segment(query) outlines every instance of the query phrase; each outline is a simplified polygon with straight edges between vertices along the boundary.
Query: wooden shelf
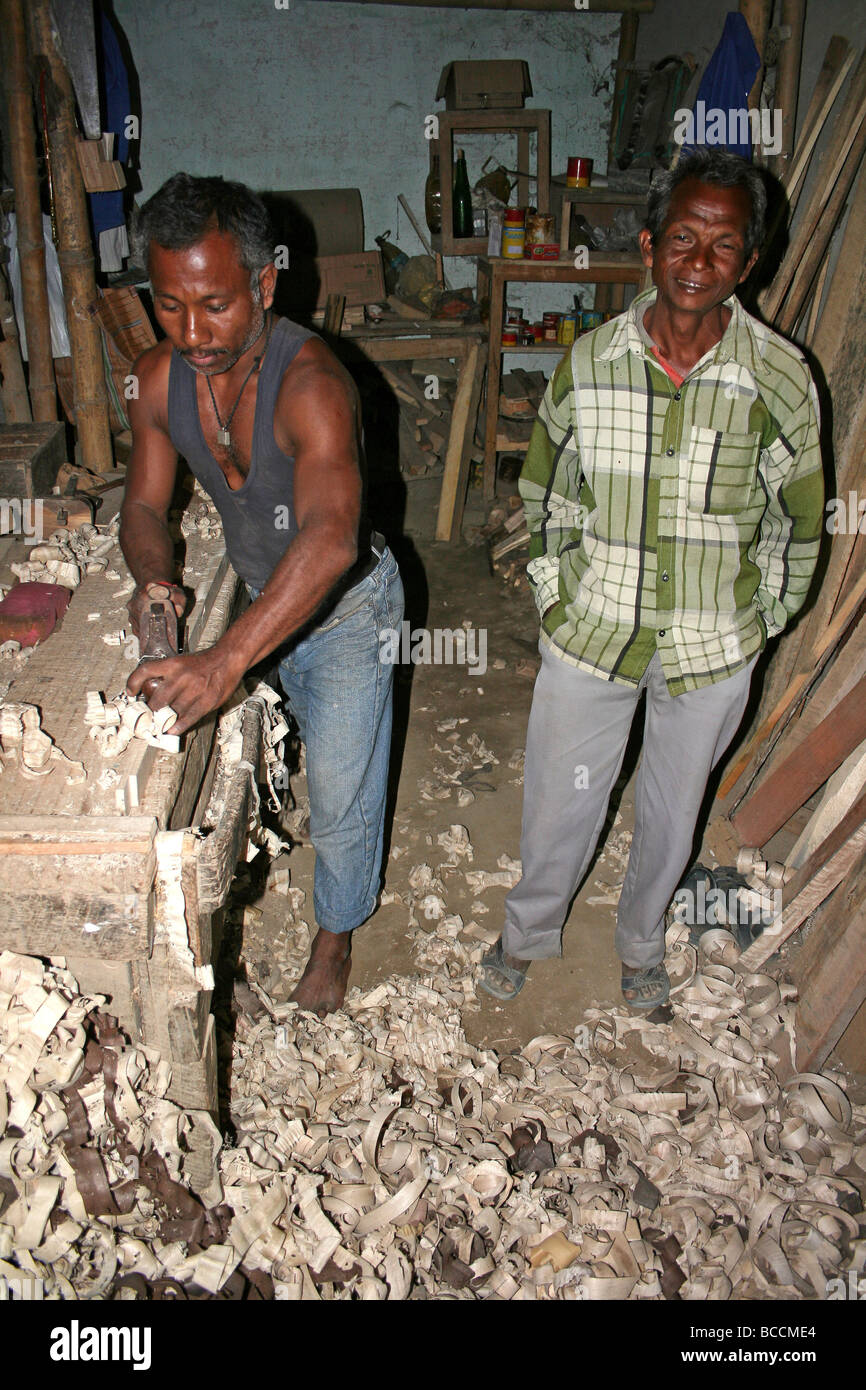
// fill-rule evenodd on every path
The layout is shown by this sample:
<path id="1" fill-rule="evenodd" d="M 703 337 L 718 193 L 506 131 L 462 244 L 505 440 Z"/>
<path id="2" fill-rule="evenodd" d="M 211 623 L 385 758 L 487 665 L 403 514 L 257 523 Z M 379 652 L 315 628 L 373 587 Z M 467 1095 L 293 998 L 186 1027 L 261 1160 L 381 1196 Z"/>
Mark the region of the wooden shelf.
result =
<path id="1" fill-rule="evenodd" d="M 450 237 L 446 239 L 441 232 L 431 235 L 431 244 L 435 252 L 443 255 L 468 256 L 487 255 L 488 237 L 458 238 Z"/>

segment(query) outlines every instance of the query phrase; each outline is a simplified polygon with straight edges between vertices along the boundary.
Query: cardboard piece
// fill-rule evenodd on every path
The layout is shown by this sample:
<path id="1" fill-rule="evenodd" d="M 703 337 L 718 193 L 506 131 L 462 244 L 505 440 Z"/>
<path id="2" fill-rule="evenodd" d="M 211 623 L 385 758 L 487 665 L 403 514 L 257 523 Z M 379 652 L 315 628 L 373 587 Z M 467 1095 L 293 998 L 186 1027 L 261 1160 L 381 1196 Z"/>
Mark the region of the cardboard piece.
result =
<path id="1" fill-rule="evenodd" d="M 378 249 L 334 256 L 318 257 L 315 262 L 320 279 L 316 309 L 324 309 L 329 294 L 345 295 L 347 307 L 383 301 L 385 294 L 385 288 L 381 253 Z"/>
<path id="2" fill-rule="evenodd" d="M 447 110 L 509 109 L 524 107 L 526 97 L 533 94 L 527 61 L 521 60 L 496 60 L 492 61 L 460 61 L 448 63 L 442 72 L 436 94 L 438 100 L 444 97 Z"/>

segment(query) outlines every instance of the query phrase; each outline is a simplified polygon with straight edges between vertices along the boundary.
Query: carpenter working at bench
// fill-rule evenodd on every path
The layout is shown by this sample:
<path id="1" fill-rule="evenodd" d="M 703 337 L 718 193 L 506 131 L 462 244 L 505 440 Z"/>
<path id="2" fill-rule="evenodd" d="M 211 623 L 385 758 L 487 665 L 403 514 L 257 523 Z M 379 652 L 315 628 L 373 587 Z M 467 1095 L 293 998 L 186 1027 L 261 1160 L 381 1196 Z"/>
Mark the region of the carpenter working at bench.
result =
<path id="1" fill-rule="evenodd" d="M 306 969 L 292 998 L 322 1015 L 342 1005 L 349 973 L 352 931 L 373 912 L 378 891 L 391 728 L 392 664 L 379 662 L 379 631 L 400 626 L 404 596 L 396 562 L 380 536 L 370 531 L 363 515 L 359 400 L 351 378 L 318 336 L 271 312 L 277 273 L 269 217 L 260 199 L 240 183 L 176 174 L 145 204 L 138 218 L 138 252 L 149 269 L 156 316 L 167 337 L 136 363 L 140 394 L 131 403 L 133 445 L 122 512 L 121 546 L 137 584 L 129 609 L 138 633 L 150 583 L 174 580 L 174 546 L 166 523 L 181 455 L 221 512 L 228 557 L 254 600 L 212 648 L 141 665 L 128 680 L 131 694 L 158 677 L 150 705 L 174 708 L 180 733 L 223 705 L 250 667 L 276 652 L 281 683 L 306 746 L 311 838 L 316 854 L 314 902 L 318 931 Z M 183 590 L 173 585 L 171 595 L 180 616 L 187 600 Z"/>
<path id="2" fill-rule="evenodd" d="M 816 562 L 822 521 L 823 492 L 815 389 L 801 353 L 745 311 L 733 294 L 755 264 L 763 233 L 766 197 L 761 175 L 737 155 L 703 150 L 682 161 L 653 185 L 639 246 L 655 287 L 637 297 L 625 313 L 579 340 L 556 370 L 542 403 L 520 482 L 531 539 L 529 574 L 541 619 L 542 655 L 527 732 L 521 854 L 524 877 L 508 896 L 504 933 L 485 958 L 481 986 L 499 998 L 512 998 L 522 986 L 531 960 L 560 955 L 562 925 L 596 847 L 641 691 L 647 691 L 643 749 L 636 785 L 634 834 L 618 908 L 615 946 L 622 963 L 622 997 L 634 1008 L 650 1010 L 669 998 L 664 939 L 665 912 L 692 854 L 694 830 L 710 774 L 741 722 L 757 655 L 803 605 Z"/>

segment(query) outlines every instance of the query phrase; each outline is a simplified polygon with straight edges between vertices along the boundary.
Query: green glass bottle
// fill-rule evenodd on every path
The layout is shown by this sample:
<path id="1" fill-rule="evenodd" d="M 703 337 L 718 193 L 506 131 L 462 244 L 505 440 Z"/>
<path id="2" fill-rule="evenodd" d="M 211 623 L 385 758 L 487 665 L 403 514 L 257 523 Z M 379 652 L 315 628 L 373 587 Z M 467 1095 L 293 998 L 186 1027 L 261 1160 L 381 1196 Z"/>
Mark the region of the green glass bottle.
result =
<path id="1" fill-rule="evenodd" d="M 453 195 L 453 234 L 455 238 L 471 238 L 473 234 L 473 216 L 471 195 L 464 150 L 460 149 L 454 172 Z"/>

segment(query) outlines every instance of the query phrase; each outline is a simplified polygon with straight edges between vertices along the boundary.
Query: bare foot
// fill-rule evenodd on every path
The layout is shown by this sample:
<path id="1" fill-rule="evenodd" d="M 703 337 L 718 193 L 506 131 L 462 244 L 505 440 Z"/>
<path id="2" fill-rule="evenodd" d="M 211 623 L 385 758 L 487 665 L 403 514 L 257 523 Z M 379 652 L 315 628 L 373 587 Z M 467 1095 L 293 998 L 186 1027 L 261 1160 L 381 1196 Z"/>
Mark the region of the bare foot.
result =
<path id="1" fill-rule="evenodd" d="M 313 942 L 309 960 L 296 988 L 290 997 L 290 1002 L 297 1002 L 301 1009 L 313 1011 L 321 1018 L 339 1009 L 344 1001 L 351 965 L 351 942 L 352 932 L 332 933 L 320 928 Z"/>

